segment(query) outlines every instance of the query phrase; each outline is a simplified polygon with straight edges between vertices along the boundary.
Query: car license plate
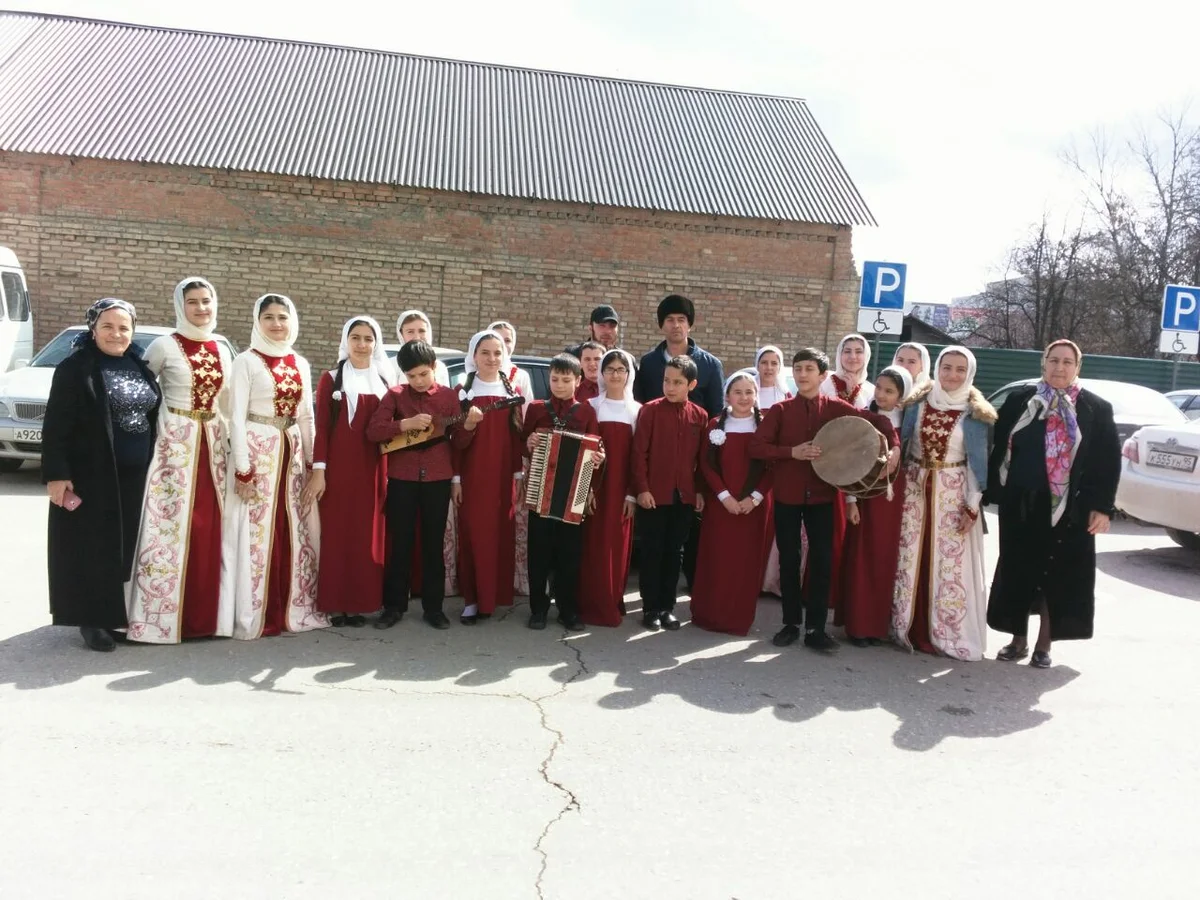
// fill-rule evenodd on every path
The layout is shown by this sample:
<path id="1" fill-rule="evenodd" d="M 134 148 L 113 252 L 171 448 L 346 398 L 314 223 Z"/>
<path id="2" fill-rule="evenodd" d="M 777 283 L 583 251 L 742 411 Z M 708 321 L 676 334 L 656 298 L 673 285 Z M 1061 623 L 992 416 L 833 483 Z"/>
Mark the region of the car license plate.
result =
<path id="1" fill-rule="evenodd" d="M 42 428 L 11 428 L 9 429 L 0 429 L 0 438 L 11 441 L 29 443 L 40 443 L 42 440 Z"/>
<path id="2" fill-rule="evenodd" d="M 1151 450 L 1147 457 L 1147 465 L 1160 468 L 1190 473 L 1196 469 L 1198 455 L 1160 450 Z"/>

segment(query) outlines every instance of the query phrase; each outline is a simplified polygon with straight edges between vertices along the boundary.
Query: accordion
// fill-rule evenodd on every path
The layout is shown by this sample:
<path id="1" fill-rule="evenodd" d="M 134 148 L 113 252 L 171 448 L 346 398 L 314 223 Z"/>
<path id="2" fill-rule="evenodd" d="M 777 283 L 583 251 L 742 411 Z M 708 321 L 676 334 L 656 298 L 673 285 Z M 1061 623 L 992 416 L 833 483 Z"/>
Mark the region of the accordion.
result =
<path id="1" fill-rule="evenodd" d="M 594 460 L 597 453 L 601 451 L 601 439 L 596 436 L 558 430 L 538 429 L 534 432 L 537 440 L 536 446 L 532 453 L 525 495 L 525 503 L 528 509 L 543 517 L 560 520 L 569 524 L 580 524 L 585 516 L 591 483 L 596 466 Z"/>

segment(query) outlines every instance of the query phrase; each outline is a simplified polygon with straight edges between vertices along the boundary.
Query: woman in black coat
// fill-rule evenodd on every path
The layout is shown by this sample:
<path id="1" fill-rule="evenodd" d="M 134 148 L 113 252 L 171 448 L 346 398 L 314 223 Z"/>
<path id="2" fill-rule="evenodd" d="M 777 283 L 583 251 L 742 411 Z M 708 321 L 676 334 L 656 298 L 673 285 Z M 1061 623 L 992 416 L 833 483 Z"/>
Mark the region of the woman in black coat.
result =
<path id="1" fill-rule="evenodd" d="M 1095 535 L 1109 530 L 1120 473 L 1120 450 L 1111 404 L 1077 384 L 1082 355 L 1073 341 L 1059 340 L 1048 345 L 1043 357 L 1043 381 L 1013 392 L 1004 403 L 996 425 L 985 501 L 999 505 L 1000 553 L 991 590 L 986 620 L 991 628 L 1011 634 L 1013 639 L 997 653 L 998 660 L 1015 661 L 1028 655 L 1028 618 L 1034 613 L 1040 614 L 1040 629 L 1030 666 L 1049 668 L 1051 640 L 1089 639 L 1093 632 L 1095 569 Z"/>
<path id="2" fill-rule="evenodd" d="M 133 305 L 109 297 L 94 304 L 87 312 L 88 332 L 76 341 L 77 350 L 56 368 L 43 422 L 42 475 L 51 500 L 47 547 L 50 606 L 54 625 L 78 626 L 88 648 L 103 651 L 115 649 L 113 633 L 126 627 L 125 585 L 131 574 L 147 470 L 153 452 L 156 418 L 161 396 L 156 381 L 131 344 L 136 316 Z"/>

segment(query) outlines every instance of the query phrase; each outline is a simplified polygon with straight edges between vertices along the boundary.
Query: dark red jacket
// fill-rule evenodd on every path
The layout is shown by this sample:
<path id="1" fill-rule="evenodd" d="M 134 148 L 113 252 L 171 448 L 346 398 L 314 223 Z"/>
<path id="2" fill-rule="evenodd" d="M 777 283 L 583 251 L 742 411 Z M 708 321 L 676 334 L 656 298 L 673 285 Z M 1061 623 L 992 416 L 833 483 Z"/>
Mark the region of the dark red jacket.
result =
<path id="1" fill-rule="evenodd" d="M 839 398 L 818 395 L 814 398 L 795 397 L 778 403 L 770 408 L 751 441 L 750 456 L 773 462 L 773 496 L 776 501 L 794 505 L 832 503 L 838 495 L 837 489 L 817 477 L 810 460 L 797 460 L 792 457 L 792 447 L 812 440 L 823 425 L 839 417 L 851 415 L 866 419 L 886 437 L 890 447 L 898 447 L 899 440 L 891 421 L 885 416 L 858 409 Z"/>
<path id="2" fill-rule="evenodd" d="M 671 505 L 677 489 L 683 503 L 694 503 L 697 492 L 697 471 L 702 444 L 710 418 L 703 408 L 692 402 L 673 403 L 661 397 L 643 404 L 638 416 L 631 462 L 634 491 L 639 494 L 650 491 L 657 506 Z"/>
<path id="3" fill-rule="evenodd" d="M 584 376 L 580 382 L 575 394 L 575 399 L 584 402 L 589 400 L 598 396 L 600 392 L 600 387 L 599 382 L 591 382 Z"/>
<path id="4" fill-rule="evenodd" d="M 367 426 L 367 436 L 369 440 L 382 443 L 402 432 L 400 420 L 427 413 L 437 419 L 453 418 L 461 413 L 457 392 L 435 383 L 427 392 L 417 392 L 408 385 L 393 387 L 385 394 Z M 456 474 L 449 441 L 444 439 L 429 445 L 388 453 L 388 478 L 406 481 L 434 481 L 449 480 Z M 475 433 L 456 426 L 453 430 L 463 430 L 458 442 L 467 445 Z"/>
<path id="5" fill-rule="evenodd" d="M 566 423 L 560 426 L 565 430 L 584 434 L 599 435 L 599 424 L 595 408 L 587 401 L 567 400 L 552 399 L 533 401 L 526 406 L 522 431 L 522 450 L 525 456 L 529 456 L 528 439 L 537 428 L 555 428 L 551 413 L 551 408 L 562 423 Z"/>

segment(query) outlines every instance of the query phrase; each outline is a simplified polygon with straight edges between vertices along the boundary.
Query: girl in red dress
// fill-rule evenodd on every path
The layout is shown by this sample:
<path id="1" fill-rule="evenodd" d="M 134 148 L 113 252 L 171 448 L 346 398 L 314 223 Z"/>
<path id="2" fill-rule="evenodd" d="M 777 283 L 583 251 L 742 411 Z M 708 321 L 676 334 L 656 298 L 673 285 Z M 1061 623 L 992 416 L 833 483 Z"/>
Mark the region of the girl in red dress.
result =
<path id="1" fill-rule="evenodd" d="M 850 642 L 859 647 L 878 644 L 888 637 L 892 614 L 892 602 L 899 551 L 900 528 L 904 502 L 904 474 L 900 469 L 886 494 L 863 500 L 846 496 L 846 518 L 848 523 L 842 555 L 841 587 L 845 630 Z M 890 366 L 879 373 L 870 410 L 889 417 L 896 429 L 900 428 L 904 402 L 912 390 L 912 378 L 908 371 L 898 366 Z"/>
<path id="2" fill-rule="evenodd" d="M 512 606 L 514 591 L 515 545 L 515 480 L 522 478 L 522 450 L 520 438 L 520 407 L 487 414 L 473 433 L 457 428 L 451 441 L 458 460 L 451 490 L 458 511 L 459 533 L 458 583 L 466 604 L 460 619 L 465 626 L 490 617 L 498 605 Z M 491 330 L 479 332 L 471 339 L 465 361 L 466 380 L 458 390 L 463 410 L 473 404 L 485 410 L 501 399 L 519 396 L 507 374 L 511 366 L 501 335 Z"/>
<path id="3" fill-rule="evenodd" d="M 635 367 L 633 359 L 626 351 L 610 350 L 601 360 L 601 377 L 605 393 L 588 401 L 596 409 L 606 456 L 604 477 L 599 487 L 595 511 L 585 520 L 579 598 L 580 617 L 587 625 L 619 626 L 625 611 L 624 596 L 629 569 L 634 515 L 636 504 L 632 483 L 631 456 L 636 421 L 641 405 L 632 399 L 632 386 Z"/>
<path id="4" fill-rule="evenodd" d="M 763 461 L 750 459 L 749 443 L 761 421 L 754 371 L 744 369 L 727 378 L 725 385 L 726 409 L 709 423 L 706 448 L 701 452 L 700 467 L 706 482 L 717 502 L 709 502 L 701 526 L 697 570 L 691 602 L 692 623 L 708 630 L 744 636 L 748 633 L 754 619 L 768 544 L 768 508 L 765 502 L 769 486 L 769 473 Z"/>
<path id="5" fill-rule="evenodd" d="M 333 627 L 362 627 L 366 622 L 364 614 L 376 612 L 382 604 L 383 581 L 387 547 L 385 513 L 387 482 L 386 457 L 380 454 L 378 444 L 367 439 L 367 425 L 385 392 L 396 383 L 395 369 L 383 349 L 380 325 L 370 316 L 356 316 L 343 326 L 337 369 L 323 373 L 317 388 L 313 471 L 304 493 L 305 506 L 318 502 L 323 536 L 321 541 L 317 601 L 318 610 L 330 614 Z"/>

